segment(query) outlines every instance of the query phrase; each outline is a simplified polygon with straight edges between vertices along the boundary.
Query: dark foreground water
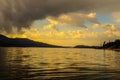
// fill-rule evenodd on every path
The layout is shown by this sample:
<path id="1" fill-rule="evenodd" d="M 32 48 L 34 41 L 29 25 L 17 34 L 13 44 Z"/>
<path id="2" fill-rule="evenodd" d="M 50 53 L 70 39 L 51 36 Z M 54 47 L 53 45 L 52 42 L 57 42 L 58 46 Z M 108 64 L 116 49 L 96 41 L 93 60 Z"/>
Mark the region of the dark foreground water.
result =
<path id="1" fill-rule="evenodd" d="M 64 48 L 0 48 L 0 80 L 120 80 L 120 52 L 99 50 L 95 49 L 82 49 Z"/>

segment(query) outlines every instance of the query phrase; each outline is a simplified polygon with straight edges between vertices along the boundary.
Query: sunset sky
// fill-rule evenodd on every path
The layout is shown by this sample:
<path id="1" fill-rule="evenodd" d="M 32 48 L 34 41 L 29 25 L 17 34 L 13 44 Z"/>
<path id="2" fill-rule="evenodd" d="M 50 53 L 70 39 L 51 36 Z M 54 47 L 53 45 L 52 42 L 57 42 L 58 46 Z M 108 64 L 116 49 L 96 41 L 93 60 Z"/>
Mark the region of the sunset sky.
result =
<path id="1" fill-rule="evenodd" d="M 85 45 L 102 45 L 104 41 L 112 41 L 116 39 L 120 39 L 120 0 L 0 0 L 0 33 L 13 38 L 19 37 L 22 38 L 28 38 L 33 40 L 51 44 L 66 46 Z"/>

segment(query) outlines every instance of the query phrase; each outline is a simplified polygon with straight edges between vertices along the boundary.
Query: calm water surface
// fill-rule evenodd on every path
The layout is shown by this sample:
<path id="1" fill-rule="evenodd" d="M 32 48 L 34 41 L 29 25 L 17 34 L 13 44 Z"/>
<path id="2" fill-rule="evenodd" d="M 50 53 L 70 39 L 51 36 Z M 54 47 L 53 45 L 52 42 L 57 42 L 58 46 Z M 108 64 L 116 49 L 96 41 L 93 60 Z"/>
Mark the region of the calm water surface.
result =
<path id="1" fill-rule="evenodd" d="M 91 49 L 83 49 L 65 48 L 0 48 L 0 80 L 120 80 L 120 52 L 117 52 L 108 50 L 104 51 L 105 50 Z"/>

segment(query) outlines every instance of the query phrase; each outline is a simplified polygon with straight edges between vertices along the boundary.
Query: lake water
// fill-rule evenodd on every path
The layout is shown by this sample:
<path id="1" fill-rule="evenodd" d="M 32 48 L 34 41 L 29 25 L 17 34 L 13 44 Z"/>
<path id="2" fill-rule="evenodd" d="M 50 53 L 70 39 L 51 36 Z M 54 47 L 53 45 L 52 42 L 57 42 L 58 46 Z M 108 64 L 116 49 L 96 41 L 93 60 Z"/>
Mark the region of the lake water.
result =
<path id="1" fill-rule="evenodd" d="M 120 52 L 119 52 L 108 50 L 90 49 L 85 49 L 67 48 L 0 48 L 0 80 L 120 80 Z"/>

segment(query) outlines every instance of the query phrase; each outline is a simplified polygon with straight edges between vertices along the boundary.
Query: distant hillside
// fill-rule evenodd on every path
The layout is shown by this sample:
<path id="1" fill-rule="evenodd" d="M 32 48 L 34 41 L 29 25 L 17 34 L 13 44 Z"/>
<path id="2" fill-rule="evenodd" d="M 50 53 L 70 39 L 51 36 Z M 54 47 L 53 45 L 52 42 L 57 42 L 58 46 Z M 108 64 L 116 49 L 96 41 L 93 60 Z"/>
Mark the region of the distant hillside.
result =
<path id="1" fill-rule="evenodd" d="M 104 42 L 103 47 L 105 49 L 120 49 L 120 40 L 118 39 L 113 42 L 107 42 L 109 43 Z"/>
<path id="2" fill-rule="evenodd" d="M 0 34 L 0 47 L 60 47 L 62 46 L 58 46 L 44 43 L 40 42 L 35 42 L 37 41 L 30 40 L 26 38 L 9 38 L 5 36 Z"/>
<path id="3" fill-rule="evenodd" d="M 101 48 L 98 46 L 90 46 L 82 45 L 78 45 L 73 48 Z"/>

